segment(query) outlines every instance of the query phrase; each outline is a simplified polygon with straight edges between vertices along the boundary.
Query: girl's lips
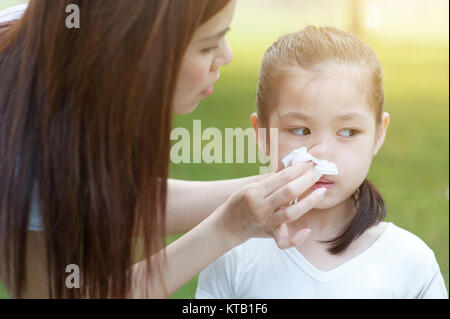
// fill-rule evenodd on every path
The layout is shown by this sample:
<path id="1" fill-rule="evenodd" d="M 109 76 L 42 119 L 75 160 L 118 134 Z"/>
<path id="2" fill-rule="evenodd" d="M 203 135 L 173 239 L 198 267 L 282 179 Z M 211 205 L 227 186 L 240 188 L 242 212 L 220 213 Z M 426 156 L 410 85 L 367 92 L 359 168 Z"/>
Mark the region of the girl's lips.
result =
<path id="1" fill-rule="evenodd" d="M 334 182 L 322 176 L 319 180 L 318 182 L 321 183 L 332 183 Z"/>
<path id="2" fill-rule="evenodd" d="M 311 188 L 313 190 L 320 188 L 326 187 L 324 188 L 329 189 L 332 187 L 333 187 L 334 183 L 332 182 L 326 182 L 328 183 L 321 182 L 320 180 L 314 184 Z"/>

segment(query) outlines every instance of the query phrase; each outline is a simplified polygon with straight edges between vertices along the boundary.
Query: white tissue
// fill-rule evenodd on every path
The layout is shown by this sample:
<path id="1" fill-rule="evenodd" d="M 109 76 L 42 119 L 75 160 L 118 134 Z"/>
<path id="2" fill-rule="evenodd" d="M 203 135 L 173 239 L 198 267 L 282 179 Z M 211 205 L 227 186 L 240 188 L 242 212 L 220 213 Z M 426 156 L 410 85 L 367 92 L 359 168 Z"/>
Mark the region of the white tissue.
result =
<path id="1" fill-rule="evenodd" d="M 318 170 L 324 175 L 338 175 L 338 170 L 337 165 L 333 163 L 325 160 L 318 159 L 309 154 L 306 147 L 302 147 L 294 150 L 281 160 L 286 168 L 287 167 L 296 163 L 301 162 L 311 161 L 315 163 Z"/>

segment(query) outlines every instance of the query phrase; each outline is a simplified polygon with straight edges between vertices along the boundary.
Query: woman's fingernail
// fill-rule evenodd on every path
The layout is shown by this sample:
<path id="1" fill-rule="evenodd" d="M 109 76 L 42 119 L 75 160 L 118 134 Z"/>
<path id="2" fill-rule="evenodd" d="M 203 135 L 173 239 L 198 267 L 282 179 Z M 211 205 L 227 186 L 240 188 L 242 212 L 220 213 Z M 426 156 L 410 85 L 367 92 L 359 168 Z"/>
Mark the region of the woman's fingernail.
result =
<path id="1" fill-rule="evenodd" d="M 312 231 L 308 228 L 298 234 L 297 233 L 293 239 L 293 240 L 296 245 L 303 243 L 303 242 L 310 233 Z"/>
<path id="2" fill-rule="evenodd" d="M 321 188 L 319 188 L 316 192 L 318 196 L 322 196 L 327 190 L 327 188 L 323 187 Z"/>
<path id="3" fill-rule="evenodd" d="M 316 167 L 314 167 L 313 170 L 314 178 L 315 176 L 316 180 L 319 180 L 322 176 L 323 175 L 321 171 Z"/>

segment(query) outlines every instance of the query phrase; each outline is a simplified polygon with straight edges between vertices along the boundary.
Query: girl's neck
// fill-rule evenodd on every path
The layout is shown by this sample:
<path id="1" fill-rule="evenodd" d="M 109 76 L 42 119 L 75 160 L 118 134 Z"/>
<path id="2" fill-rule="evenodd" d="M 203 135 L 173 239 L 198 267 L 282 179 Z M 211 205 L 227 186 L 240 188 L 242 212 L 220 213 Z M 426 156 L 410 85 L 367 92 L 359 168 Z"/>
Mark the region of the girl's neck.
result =
<path id="1" fill-rule="evenodd" d="M 311 236 L 320 240 L 327 240 L 338 235 L 351 220 L 356 213 L 356 209 L 353 204 L 353 200 L 350 198 L 335 206 L 325 209 L 312 209 L 296 221 L 287 224 L 289 234 L 293 234 L 298 231 L 305 228 L 311 229 Z"/>

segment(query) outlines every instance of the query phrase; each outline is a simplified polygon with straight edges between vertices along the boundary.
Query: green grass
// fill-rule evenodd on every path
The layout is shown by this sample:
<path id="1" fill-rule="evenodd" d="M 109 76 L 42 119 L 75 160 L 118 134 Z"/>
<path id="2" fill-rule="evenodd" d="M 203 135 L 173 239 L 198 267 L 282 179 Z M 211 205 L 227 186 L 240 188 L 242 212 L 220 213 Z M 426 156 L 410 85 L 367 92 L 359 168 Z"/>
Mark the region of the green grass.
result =
<path id="1" fill-rule="evenodd" d="M 4 299 L 8 298 L 9 300 L 9 295 L 6 290 L 2 283 L 0 281 L 0 299 Z"/>
<path id="2" fill-rule="evenodd" d="M 403 40 L 382 35 L 363 38 L 375 50 L 383 65 L 385 96 L 385 110 L 391 114 L 391 122 L 384 145 L 373 161 L 368 178 L 373 181 L 383 194 L 387 207 L 387 220 L 421 237 L 435 253 L 448 290 L 449 286 L 449 202 L 446 196 L 446 190 L 449 184 L 449 98 L 448 91 L 449 81 L 448 40 L 419 40 L 415 39 Z M 214 95 L 203 102 L 191 115 L 175 117 L 174 126 L 192 129 L 192 120 L 201 119 L 203 128 L 216 127 L 224 133 L 225 127 L 250 127 L 249 115 L 255 110 L 254 105 L 259 66 L 265 48 L 277 38 L 271 36 L 250 39 L 248 31 L 243 24 L 231 32 L 229 38 L 235 57 L 232 64 L 222 69 L 222 77 L 215 89 Z M 170 163 L 170 177 L 191 180 L 206 180 L 225 179 L 258 174 L 258 164 L 176 164 Z M 193 298 L 197 282 L 196 276 L 171 297 L 173 298 Z M 9 297 L 0 284 L 0 299 Z M 5 3 L 13 4 L 21 1 L 2 1 L 0 8 L 6 7 Z M 167 241 L 171 242 L 180 236 L 170 236 Z"/>

